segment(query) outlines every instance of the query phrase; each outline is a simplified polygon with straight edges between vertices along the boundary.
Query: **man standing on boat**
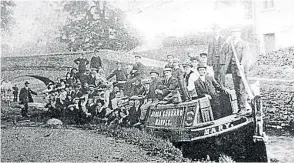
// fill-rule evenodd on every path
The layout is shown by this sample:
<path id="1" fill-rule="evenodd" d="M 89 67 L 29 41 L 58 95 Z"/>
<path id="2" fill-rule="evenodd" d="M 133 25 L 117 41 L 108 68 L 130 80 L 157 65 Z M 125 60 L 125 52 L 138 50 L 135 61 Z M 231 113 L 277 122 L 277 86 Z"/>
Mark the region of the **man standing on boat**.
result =
<path id="1" fill-rule="evenodd" d="M 224 86 L 225 76 L 223 76 L 220 72 L 220 59 L 221 55 L 225 55 L 221 52 L 222 46 L 225 40 L 220 35 L 220 27 L 217 25 L 216 24 L 213 28 L 214 35 L 210 42 L 209 41 L 208 50 L 208 57 L 207 55 L 208 61 L 208 65 L 213 67 L 214 73 L 214 77 L 220 84 Z"/>
<path id="2" fill-rule="evenodd" d="M 232 39 L 227 42 L 224 46 L 224 50 L 225 54 L 220 56 L 221 72 L 224 76 L 225 75 L 229 67 L 231 67 L 232 76 L 234 85 L 234 87 L 237 97 L 239 111 L 238 112 L 242 114 L 246 111 L 246 90 L 239 71 L 244 71 L 246 77 L 249 70 L 250 65 L 252 65 L 251 61 L 250 63 L 250 58 L 249 47 L 248 43 L 241 39 L 241 33 L 240 29 L 233 29 L 231 35 L 232 33 Z M 241 70 L 238 69 L 235 56 L 232 48 L 235 48 L 237 57 L 240 63 Z"/>

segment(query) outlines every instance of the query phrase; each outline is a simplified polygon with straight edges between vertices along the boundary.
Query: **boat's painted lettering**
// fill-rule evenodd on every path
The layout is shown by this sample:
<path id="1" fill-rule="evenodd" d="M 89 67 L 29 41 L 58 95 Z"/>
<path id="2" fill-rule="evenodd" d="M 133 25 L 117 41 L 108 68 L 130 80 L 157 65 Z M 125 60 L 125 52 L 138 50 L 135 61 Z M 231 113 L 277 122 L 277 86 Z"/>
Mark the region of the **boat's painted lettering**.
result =
<path id="1" fill-rule="evenodd" d="M 183 114 L 183 110 L 181 109 L 172 109 L 168 110 L 160 110 L 156 111 L 158 110 L 153 110 L 151 114 L 151 117 L 167 117 L 182 116 Z"/>
<path id="2" fill-rule="evenodd" d="M 222 131 L 228 129 L 230 129 L 228 128 L 235 126 L 231 123 L 227 123 L 217 126 L 205 129 L 204 131 L 204 135 L 207 135 Z"/>
<path id="3" fill-rule="evenodd" d="M 155 124 L 155 125 L 166 126 L 171 126 L 172 125 L 170 120 L 168 120 L 156 119 Z"/>

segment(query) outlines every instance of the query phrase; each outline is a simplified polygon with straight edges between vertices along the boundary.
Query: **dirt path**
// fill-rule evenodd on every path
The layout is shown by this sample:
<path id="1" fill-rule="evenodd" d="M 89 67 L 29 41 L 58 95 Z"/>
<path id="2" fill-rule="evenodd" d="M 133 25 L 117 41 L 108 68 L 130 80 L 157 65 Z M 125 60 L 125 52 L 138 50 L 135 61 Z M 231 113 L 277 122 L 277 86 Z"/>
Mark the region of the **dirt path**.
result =
<path id="1" fill-rule="evenodd" d="M 128 144 L 120 140 L 116 140 L 110 137 L 98 134 L 93 131 L 76 129 L 52 129 L 36 127 L 18 127 L 12 128 L 2 129 L 1 134 L 1 161 L 6 162 L 18 162 L 22 161 L 31 162 L 47 162 L 52 161 L 56 162 L 65 161 L 69 162 L 76 161 L 85 161 L 89 162 L 98 161 L 108 161 L 113 162 L 122 161 L 126 162 L 131 161 L 141 162 L 152 161 L 165 161 L 161 158 L 146 155 L 147 152 L 134 145 Z"/>

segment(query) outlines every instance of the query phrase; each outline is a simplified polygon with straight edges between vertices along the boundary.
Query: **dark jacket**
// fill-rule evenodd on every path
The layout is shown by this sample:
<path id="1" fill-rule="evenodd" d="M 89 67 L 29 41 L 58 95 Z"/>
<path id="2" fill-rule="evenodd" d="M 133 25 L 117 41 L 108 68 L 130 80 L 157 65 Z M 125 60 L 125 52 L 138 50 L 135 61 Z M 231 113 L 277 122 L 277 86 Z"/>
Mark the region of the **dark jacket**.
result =
<path id="1" fill-rule="evenodd" d="M 16 86 L 12 87 L 13 91 L 13 94 L 16 95 L 18 94 L 18 89 L 19 91 L 18 87 L 14 87 Z"/>
<path id="2" fill-rule="evenodd" d="M 83 86 L 84 84 L 85 83 L 89 83 L 90 77 L 90 75 L 82 74 L 80 76 L 80 81 L 82 84 Z"/>
<path id="3" fill-rule="evenodd" d="M 132 85 L 132 89 L 131 94 L 133 96 L 143 95 L 142 94 L 144 91 L 143 85 L 141 84 L 137 85 Z"/>
<path id="4" fill-rule="evenodd" d="M 86 65 L 90 64 L 89 63 L 89 61 L 85 58 L 78 58 L 74 60 L 74 64 L 75 62 L 78 66 L 79 72 L 85 72 L 86 70 Z"/>
<path id="5" fill-rule="evenodd" d="M 141 116 L 141 111 L 140 106 L 137 111 L 135 107 L 136 106 L 134 106 L 130 108 L 128 118 L 127 118 L 131 125 L 135 124 L 139 122 L 140 114 Z"/>
<path id="6" fill-rule="evenodd" d="M 159 88 L 162 87 L 163 84 L 161 80 L 159 79 L 157 79 L 153 81 L 150 83 L 150 88 L 149 95 L 152 100 L 156 100 L 157 99 L 162 100 L 162 96 L 155 94 L 155 90 L 157 89 L 161 89 Z"/>
<path id="7" fill-rule="evenodd" d="M 37 95 L 37 93 L 33 91 L 29 88 L 28 89 L 24 88 L 23 87 L 20 91 L 19 98 L 21 104 L 24 104 L 30 102 L 34 102 L 31 94 Z"/>
<path id="8" fill-rule="evenodd" d="M 225 54 L 221 53 L 221 49 L 224 42 L 225 41 L 224 38 L 220 37 L 219 38 L 218 40 L 215 39 L 215 35 L 211 40 L 208 45 L 208 57 L 207 62 L 208 60 L 207 64 L 211 66 L 215 65 L 219 65 L 220 63 L 219 64 L 220 56 L 223 55 Z"/>
<path id="9" fill-rule="evenodd" d="M 140 62 L 137 62 L 132 66 L 135 67 L 138 69 L 138 73 L 141 75 L 143 75 L 145 70 L 145 66 Z"/>
<path id="10" fill-rule="evenodd" d="M 165 65 L 165 68 L 169 68 L 173 69 L 173 64 L 171 63 L 169 63 Z"/>
<path id="11" fill-rule="evenodd" d="M 162 89 L 163 93 L 163 96 L 165 96 L 169 94 L 172 90 L 177 90 L 179 87 L 179 83 L 177 79 L 174 77 L 172 76 L 167 80 L 164 79 L 163 82 L 163 86 L 164 88 Z"/>
<path id="12" fill-rule="evenodd" d="M 98 55 L 97 57 L 93 56 L 91 59 L 90 64 L 90 68 L 97 68 L 97 69 L 101 67 L 102 67 L 102 62 L 100 57 Z"/>
<path id="13" fill-rule="evenodd" d="M 235 49 L 237 53 L 237 57 L 239 61 L 244 67 L 245 75 L 249 70 L 250 66 L 252 65 L 252 61 L 254 61 L 254 57 L 249 53 L 249 47 L 248 43 L 242 40 L 241 40 L 235 45 Z M 221 55 L 220 58 L 220 64 L 222 67 L 223 72 L 221 73 L 226 73 L 228 69 L 230 64 L 236 64 L 236 62 L 231 45 L 232 44 L 225 44 L 223 48 L 222 53 L 224 53 L 224 55 Z M 239 72 L 238 75 L 240 75 Z"/>
<path id="14" fill-rule="evenodd" d="M 127 79 L 127 75 L 126 71 L 122 70 L 123 69 L 119 70 L 117 69 L 113 71 L 112 71 L 110 75 L 106 78 L 108 80 L 112 78 L 114 76 L 116 76 L 116 81 L 126 81 Z"/>
<path id="15" fill-rule="evenodd" d="M 184 72 L 179 68 L 175 69 L 174 68 L 173 75 L 178 81 L 181 92 L 181 94 L 183 98 L 184 101 L 188 100 L 189 99 L 190 99 L 186 84 L 185 80 L 184 79 Z"/>
<path id="16" fill-rule="evenodd" d="M 217 83 L 217 82 L 213 77 L 209 76 L 205 76 L 205 82 L 203 82 L 200 78 L 195 81 L 195 87 L 197 94 L 200 97 L 204 97 L 206 93 L 207 94 L 213 97 L 216 95 L 216 90 L 221 91 L 223 91 L 224 90 L 221 85 Z"/>

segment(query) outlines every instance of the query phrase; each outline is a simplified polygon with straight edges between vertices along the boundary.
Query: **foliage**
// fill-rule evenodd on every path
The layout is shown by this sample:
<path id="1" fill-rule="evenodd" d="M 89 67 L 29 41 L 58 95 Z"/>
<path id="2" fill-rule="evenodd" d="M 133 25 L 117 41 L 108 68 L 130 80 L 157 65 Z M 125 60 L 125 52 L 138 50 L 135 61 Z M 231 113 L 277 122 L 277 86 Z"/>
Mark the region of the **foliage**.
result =
<path id="1" fill-rule="evenodd" d="M 71 51 L 84 50 L 104 49 L 119 50 L 131 50 L 139 44 L 139 40 L 137 35 L 127 22 L 126 22 L 124 13 L 120 10 L 115 8 L 110 5 L 105 1 L 69 1 L 64 3 L 63 10 L 69 13 L 68 22 L 61 31 L 60 41 L 67 43 L 68 47 Z"/>
<path id="2" fill-rule="evenodd" d="M 1 31 L 8 31 L 8 33 L 11 29 L 13 24 L 14 24 L 14 20 L 12 16 L 13 14 L 13 7 L 15 7 L 15 3 L 11 1 L 1 1 Z"/>

